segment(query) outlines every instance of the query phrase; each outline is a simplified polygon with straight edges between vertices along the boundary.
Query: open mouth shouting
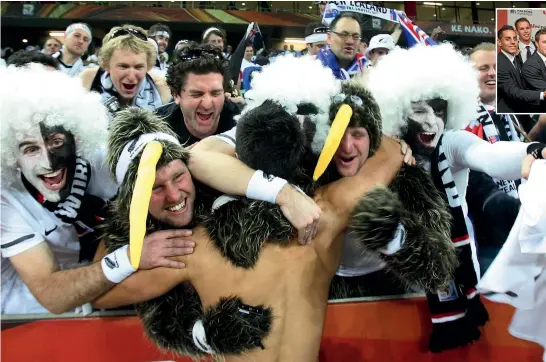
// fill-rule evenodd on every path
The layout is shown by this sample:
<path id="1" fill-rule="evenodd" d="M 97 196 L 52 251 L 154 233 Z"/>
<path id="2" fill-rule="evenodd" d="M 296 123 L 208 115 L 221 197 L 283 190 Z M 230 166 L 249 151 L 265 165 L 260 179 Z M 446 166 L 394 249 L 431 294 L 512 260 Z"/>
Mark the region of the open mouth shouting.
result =
<path id="1" fill-rule="evenodd" d="M 196 115 L 197 120 L 199 123 L 208 124 L 212 121 L 214 112 L 211 111 L 207 112 L 202 111 L 198 111 L 197 110 Z"/>
<path id="2" fill-rule="evenodd" d="M 186 210 L 186 202 L 187 198 L 183 198 L 181 202 L 177 204 L 167 208 L 165 209 L 172 215 L 179 215 L 185 212 Z"/>
<path id="3" fill-rule="evenodd" d="M 44 186 L 48 189 L 52 191 L 56 191 L 61 190 L 64 186 L 66 182 L 66 173 L 67 169 L 65 168 L 51 173 L 41 175 L 37 176 L 43 181 Z"/>
<path id="4" fill-rule="evenodd" d="M 348 167 L 352 165 L 356 158 L 356 156 L 348 156 L 350 157 L 344 156 L 339 156 L 337 157 L 339 165 L 343 167 Z"/>
<path id="5" fill-rule="evenodd" d="M 136 92 L 137 87 L 137 83 L 124 83 L 122 82 L 121 84 L 123 93 L 128 94 L 135 94 Z"/>
<path id="6" fill-rule="evenodd" d="M 426 146 L 432 146 L 434 140 L 436 136 L 436 133 L 426 132 L 422 132 L 418 134 L 418 135 L 420 142 Z"/>

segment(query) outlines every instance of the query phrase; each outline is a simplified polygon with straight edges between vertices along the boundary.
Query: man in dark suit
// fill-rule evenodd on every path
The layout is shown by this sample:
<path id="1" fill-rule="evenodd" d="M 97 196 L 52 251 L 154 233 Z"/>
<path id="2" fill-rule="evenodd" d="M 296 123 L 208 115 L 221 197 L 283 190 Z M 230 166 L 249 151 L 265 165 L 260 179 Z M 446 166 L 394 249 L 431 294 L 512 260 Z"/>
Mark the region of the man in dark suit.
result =
<path id="1" fill-rule="evenodd" d="M 498 113 L 537 113 L 539 106 L 544 102 L 546 90 L 539 91 L 533 90 L 526 90 L 524 82 L 520 73 L 523 65 L 520 58 L 516 56 L 518 49 L 516 32 L 512 26 L 504 25 L 498 32 L 498 44 L 502 50 L 498 53 L 497 62 L 497 109 Z"/>
<path id="2" fill-rule="evenodd" d="M 535 37 L 535 41 L 537 45 L 537 52 L 527 60 L 522 69 L 522 74 L 528 89 L 542 91 L 546 90 L 546 28 L 543 28 L 536 33 Z"/>

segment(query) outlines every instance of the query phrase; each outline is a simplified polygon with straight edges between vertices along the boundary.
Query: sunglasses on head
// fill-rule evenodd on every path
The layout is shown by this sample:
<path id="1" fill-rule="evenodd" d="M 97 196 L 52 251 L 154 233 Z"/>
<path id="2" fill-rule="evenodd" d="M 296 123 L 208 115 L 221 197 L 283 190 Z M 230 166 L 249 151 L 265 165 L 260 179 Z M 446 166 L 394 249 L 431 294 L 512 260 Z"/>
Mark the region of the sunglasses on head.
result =
<path id="1" fill-rule="evenodd" d="M 362 106 L 363 102 L 361 98 L 355 95 L 352 95 L 348 96 L 343 93 L 340 93 L 333 97 L 333 102 L 336 103 L 343 103 L 349 101 L 353 103 L 358 106 Z"/>
<path id="2" fill-rule="evenodd" d="M 329 28 L 327 27 L 318 27 L 313 30 L 313 33 L 318 34 L 327 33 L 329 32 Z"/>
<path id="3" fill-rule="evenodd" d="M 208 50 L 206 49 L 191 49 L 186 51 L 185 51 L 181 54 L 180 59 L 186 61 L 188 61 L 203 58 L 201 57 L 207 56 L 212 57 L 218 59 L 224 59 L 217 52 Z"/>
<path id="4" fill-rule="evenodd" d="M 147 37 L 145 34 L 138 30 L 130 28 L 120 28 L 112 33 L 111 39 L 113 39 L 120 36 L 128 35 L 132 35 L 144 41 L 147 41 Z"/>

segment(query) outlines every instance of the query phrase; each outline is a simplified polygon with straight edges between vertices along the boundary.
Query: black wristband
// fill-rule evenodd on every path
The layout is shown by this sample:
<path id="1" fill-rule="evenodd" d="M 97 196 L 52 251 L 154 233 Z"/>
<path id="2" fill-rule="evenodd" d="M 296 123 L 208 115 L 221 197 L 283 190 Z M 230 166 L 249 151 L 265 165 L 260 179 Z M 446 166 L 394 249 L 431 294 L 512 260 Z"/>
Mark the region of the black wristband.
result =
<path id="1" fill-rule="evenodd" d="M 542 159 L 544 158 L 542 154 L 543 149 L 546 148 L 546 144 L 542 143 L 531 143 L 527 148 L 527 155 L 531 154 L 536 159 Z"/>

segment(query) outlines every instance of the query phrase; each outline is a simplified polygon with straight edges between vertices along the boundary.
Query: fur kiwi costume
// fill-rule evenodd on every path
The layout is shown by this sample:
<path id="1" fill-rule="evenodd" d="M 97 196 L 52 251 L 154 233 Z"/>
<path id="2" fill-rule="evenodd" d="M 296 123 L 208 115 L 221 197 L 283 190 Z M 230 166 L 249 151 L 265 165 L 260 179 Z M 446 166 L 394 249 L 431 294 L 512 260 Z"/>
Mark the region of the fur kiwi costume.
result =
<path id="1" fill-rule="evenodd" d="M 449 235 L 451 218 L 441 194 L 435 189 L 431 178 L 421 167 L 404 165 L 388 188 L 375 188 L 362 199 L 354 210 L 348 227 L 362 244 L 363 253 L 369 250 L 378 252 L 390 272 L 406 287 L 418 287 L 425 290 L 437 290 L 445 287 L 452 278 L 457 264 L 457 258 Z M 353 110 L 353 114 L 348 127 L 362 127 L 367 129 L 370 141 L 369 158 L 373 155 L 380 145 L 382 133 L 382 123 L 379 107 L 368 90 L 354 80 L 342 83 L 341 97 L 336 97 L 330 108 L 330 120 L 334 117 L 342 103 L 349 104 Z M 405 239 L 399 250 L 391 254 L 382 252 L 393 239 L 400 224 L 404 225 Z M 330 181 L 340 177 L 332 163 L 327 174 Z"/>
<path id="2" fill-rule="evenodd" d="M 164 295 L 149 301 L 136 304 L 135 308 L 143 324 L 147 336 L 161 348 L 183 355 L 200 358 L 207 354 L 203 352 L 210 347 L 210 353 L 229 354 L 239 354 L 261 345 L 261 341 L 269 333 L 273 317 L 271 309 L 261 306 L 256 306 L 262 313 L 246 313 L 245 306 L 240 298 L 232 296 L 224 297 L 213 307 L 203 310 L 198 294 L 189 283 L 182 283 Z M 134 107 L 119 112 L 111 126 L 109 143 L 108 164 L 111 174 L 115 175 L 118 160 L 126 144 L 144 134 L 159 133 L 175 136 L 168 125 L 146 110 Z M 112 251 L 121 246 L 129 244 L 130 227 L 129 222 L 129 215 L 132 193 L 136 180 L 141 151 L 130 164 L 118 194 L 109 210 L 110 216 L 105 223 L 103 230 L 107 248 Z M 158 140 L 163 146 L 163 152 L 157 164 L 157 169 L 178 158 L 186 163 L 190 154 L 180 145 L 168 141 Z M 192 332 L 197 321 L 202 321 L 208 346 L 197 347 Z M 171 227 L 157 221 L 148 215 L 146 223 L 146 234 Z M 198 187 L 195 209 L 196 214 L 208 211 L 202 201 L 198 201 L 199 194 Z M 199 220 L 201 215 L 194 215 Z"/>

